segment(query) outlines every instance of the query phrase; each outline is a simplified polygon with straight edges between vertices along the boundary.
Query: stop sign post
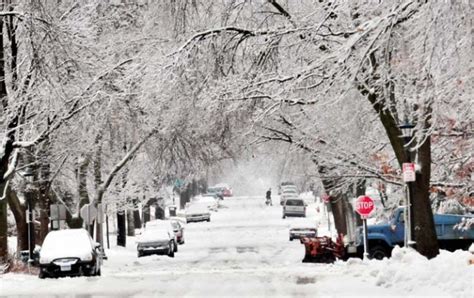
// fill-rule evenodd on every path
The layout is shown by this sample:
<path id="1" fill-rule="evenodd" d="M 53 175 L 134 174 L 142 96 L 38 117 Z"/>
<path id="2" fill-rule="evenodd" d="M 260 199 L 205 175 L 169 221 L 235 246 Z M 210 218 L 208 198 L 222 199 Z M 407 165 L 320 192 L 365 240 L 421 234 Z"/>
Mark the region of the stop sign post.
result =
<path id="1" fill-rule="evenodd" d="M 363 231 L 364 253 L 364 258 L 368 258 L 368 251 L 367 230 L 367 219 L 372 212 L 373 212 L 375 208 L 374 201 L 368 196 L 359 196 L 356 201 L 356 211 L 361 217 L 363 221 Z"/>

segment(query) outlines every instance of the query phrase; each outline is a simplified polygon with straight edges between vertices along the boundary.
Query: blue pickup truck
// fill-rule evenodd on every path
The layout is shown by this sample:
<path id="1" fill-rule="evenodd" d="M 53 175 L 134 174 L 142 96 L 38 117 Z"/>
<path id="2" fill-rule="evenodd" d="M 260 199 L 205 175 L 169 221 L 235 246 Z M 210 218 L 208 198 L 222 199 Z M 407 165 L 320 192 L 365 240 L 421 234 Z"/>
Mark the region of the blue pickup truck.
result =
<path id="1" fill-rule="evenodd" d="M 380 259 L 391 256 L 391 252 L 395 245 L 404 246 L 404 208 L 400 207 L 395 210 L 389 222 L 384 224 L 373 225 L 369 225 L 367 229 L 369 249 L 369 255 L 371 258 Z M 459 249 L 468 249 L 474 240 L 474 228 L 464 229 L 455 228 L 455 226 L 461 222 L 463 218 L 474 218 L 474 215 L 462 215 L 434 214 L 434 221 L 437 235 L 440 248 L 452 251 Z M 348 252 L 356 253 L 358 256 L 362 256 L 363 249 L 362 232 L 362 227 L 359 227 L 356 238 L 355 249 L 353 245 L 351 251 L 348 246 Z"/>

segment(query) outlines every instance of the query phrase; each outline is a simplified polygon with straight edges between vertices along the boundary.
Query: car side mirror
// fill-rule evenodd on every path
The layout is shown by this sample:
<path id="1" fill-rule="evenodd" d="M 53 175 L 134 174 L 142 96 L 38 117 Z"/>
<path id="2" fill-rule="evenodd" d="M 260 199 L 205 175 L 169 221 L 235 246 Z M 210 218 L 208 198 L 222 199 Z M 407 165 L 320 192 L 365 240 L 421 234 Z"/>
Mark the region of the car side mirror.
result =
<path id="1" fill-rule="evenodd" d="M 101 245 L 100 243 L 96 242 L 94 244 L 94 248 L 96 249 L 100 249 Z"/>

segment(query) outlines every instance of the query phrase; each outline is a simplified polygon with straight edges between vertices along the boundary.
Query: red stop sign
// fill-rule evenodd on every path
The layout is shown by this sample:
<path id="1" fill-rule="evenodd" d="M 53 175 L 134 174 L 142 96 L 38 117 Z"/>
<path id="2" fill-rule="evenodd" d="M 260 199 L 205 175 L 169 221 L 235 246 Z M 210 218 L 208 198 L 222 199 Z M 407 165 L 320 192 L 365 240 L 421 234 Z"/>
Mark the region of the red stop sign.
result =
<path id="1" fill-rule="evenodd" d="M 359 196 L 356 201 L 356 212 L 360 214 L 362 218 L 367 218 L 372 212 L 375 209 L 374 202 L 369 196 Z"/>

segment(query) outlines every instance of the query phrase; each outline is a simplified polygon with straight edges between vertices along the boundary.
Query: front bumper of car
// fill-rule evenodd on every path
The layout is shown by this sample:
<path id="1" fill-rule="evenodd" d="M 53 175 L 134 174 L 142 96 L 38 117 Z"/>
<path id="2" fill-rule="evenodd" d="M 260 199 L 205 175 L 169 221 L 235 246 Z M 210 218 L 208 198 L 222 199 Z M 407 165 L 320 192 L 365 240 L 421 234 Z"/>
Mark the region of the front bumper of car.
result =
<path id="1" fill-rule="evenodd" d="M 189 222 L 194 222 L 205 221 L 210 220 L 210 214 L 209 214 L 203 213 L 205 214 L 198 214 L 186 215 L 186 221 Z"/>
<path id="2" fill-rule="evenodd" d="M 290 238 L 295 239 L 299 239 L 303 237 L 317 237 L 317 231 L 314 229 L 290 229 L 289 234 Z"/>
<path id="3" fill-rule="evenodd" d="M 40 264 L 40 271 L 44 276 L 53 277 L 78 276 L 90 274 L 96 270 L 97 262 L 96 256 L 92 260 L 88 261 L 82 261 L 77 258 L 67 258 L 57 259 L 52 262 L 44 264 Z"/>

